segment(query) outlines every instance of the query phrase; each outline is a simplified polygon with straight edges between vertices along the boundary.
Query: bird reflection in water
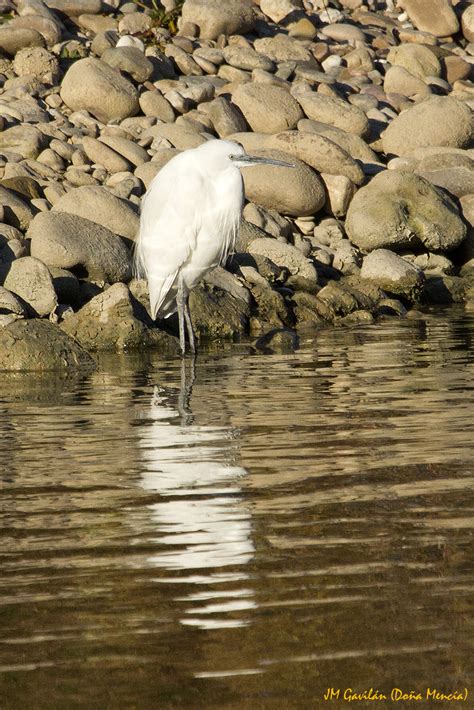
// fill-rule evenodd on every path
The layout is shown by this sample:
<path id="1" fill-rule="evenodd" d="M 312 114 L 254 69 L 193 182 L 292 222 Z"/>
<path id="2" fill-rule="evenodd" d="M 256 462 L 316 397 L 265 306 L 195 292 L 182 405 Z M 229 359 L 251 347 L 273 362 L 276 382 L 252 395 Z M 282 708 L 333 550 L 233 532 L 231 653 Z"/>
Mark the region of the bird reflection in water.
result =
<path id="1" fill-rule="evenodd" d="M 234 463 L 237 446 L 234 431 L 225 427 L 195 425 L 191 409 L 192 391 L 196 376 L 194 360 L 188 377 L 184 360 L 181 365 L 181 382 L 177 410 L 172 404 L 172 395 L 169 389 L 155 386 L 148 419 L 141 428 L 140 445 L 142 467 L 141 484 L 146 491 L 159 494 L 159 500 L 148 506 L 156 534 L 151 538 L 159 550 L 147 559 L 150 564 L 158 568 L 177 571 L 179 575 L 172 579 L 160 577 L 156 581 L 191 583 L 194 591 L 185 598 L 192 603 L 181 622 L 205 628 L 218 628 L 244 625 L 248 622 L 240 616 L 232 620 L 232 612 L 255 608 L 251 590 L 241 588 L 247 577 L 244 571 L 232 569 L 248 564 L 253 558 L 255 550 L 252 538 L 251 514 L 245 502 L 240 483 L 247 471 Z"/>

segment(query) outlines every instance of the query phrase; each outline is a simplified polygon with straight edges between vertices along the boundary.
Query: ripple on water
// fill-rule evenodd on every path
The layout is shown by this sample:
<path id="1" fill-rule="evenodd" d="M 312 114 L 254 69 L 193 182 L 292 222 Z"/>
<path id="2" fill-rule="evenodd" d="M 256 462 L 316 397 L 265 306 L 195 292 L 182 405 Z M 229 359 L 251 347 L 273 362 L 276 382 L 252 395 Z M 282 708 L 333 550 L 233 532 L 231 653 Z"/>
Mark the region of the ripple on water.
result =
<path id="1" fill-rule="evenodd" d="M 2 618 L 0 681 L 5 707 L 320 707 L 326 687 L 380 688 L 466 687 L 472 678 L 474 477 L 472 461 L 474 398 L 473 318 L 455 312 L 354 330 L 324 330 L 293 355 L 249 355 L 243 345 L 200 356 L 191 394 L 183 389 L 180 364 L 151 356 L 104 358 L 101 370 L 84 379 L 14 378 L 5 381 L 0 400 L 0 451 L 2 488 L 0 514 L 0 611 Z"/>

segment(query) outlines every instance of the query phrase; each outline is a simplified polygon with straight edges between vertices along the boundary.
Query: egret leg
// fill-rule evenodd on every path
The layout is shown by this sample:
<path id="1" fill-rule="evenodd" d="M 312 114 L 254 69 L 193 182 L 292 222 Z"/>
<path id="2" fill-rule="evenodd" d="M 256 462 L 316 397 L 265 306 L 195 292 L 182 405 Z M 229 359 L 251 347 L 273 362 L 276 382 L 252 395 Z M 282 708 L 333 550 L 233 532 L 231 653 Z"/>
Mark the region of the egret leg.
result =
<path id="1" fill-rule="evenodd" d="M 194 418 L 190 407 L 190 403 L 193 386 L 195 379 L 195 356 L 192 355 L 189 373 L 189 377 L 188 379 L 186 362 L 183 358 L 181 365 L 181 384 L 178 402 L 178 409 L 181 419 L 181 423 L 183 426 L 193 424 Z"/>
<path id="2" fill-rule="evenodd" d="M 184 357 L 185 353 L 185 306 L 186 300 L 183 283 L 181 278 L 178 283 L 177 298 L 176 296 L 179 327 L 179 336 L 181 353 Z"/>
<path id="3" fill-rule="evenodd" d="M 195 343 L 195 336 L 191 317 L 189 307 L 189 298 L 188 295 L 185 299 L 184 308 L 184 315 L 186 323 L 187 329 L 190 348 L 191 353 L 193 354 L 196 352 Z"/>

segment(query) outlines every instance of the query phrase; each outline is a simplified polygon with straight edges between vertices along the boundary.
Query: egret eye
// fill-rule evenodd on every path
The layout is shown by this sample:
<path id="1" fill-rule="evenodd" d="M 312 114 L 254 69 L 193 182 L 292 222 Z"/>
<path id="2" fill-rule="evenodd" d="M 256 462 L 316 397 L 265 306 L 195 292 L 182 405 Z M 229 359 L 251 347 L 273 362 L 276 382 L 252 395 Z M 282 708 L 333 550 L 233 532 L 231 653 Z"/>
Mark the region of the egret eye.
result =
<path id="1" fill-rule="evenodd" d="M 228 156 L 230 160 L 235 160 L 237 156 L 235 154 L 231 154 Z"/>

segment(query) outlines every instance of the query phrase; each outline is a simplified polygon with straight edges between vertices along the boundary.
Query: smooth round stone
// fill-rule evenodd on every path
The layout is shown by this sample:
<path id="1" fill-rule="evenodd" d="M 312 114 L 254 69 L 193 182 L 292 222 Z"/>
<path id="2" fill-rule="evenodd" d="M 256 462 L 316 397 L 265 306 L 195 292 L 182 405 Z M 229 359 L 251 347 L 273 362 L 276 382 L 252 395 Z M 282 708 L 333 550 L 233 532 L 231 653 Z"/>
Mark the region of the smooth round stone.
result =
<path id="1" fill-rule="evenodd" d="M 238 106 L 253 131 L 264 133 L 273 133 L 295 127 L 298 121 L 303 117 L 303 113 L 297 101 L 284 89 L 270 85 L 248 83 L 239 87 L 233 94 L 232 99 L 233 103 Z"/>
<path id="2" fill-rule="evenodd" d="M 367 186 L 360 189 L 353 198 L 348 211 L 346 221 L 346 230 L 351 242 L 367 252 L 377 248 L 391 248 L 397 250 L 421 245 L 431 251 L 448 251 L 460 245 L 465 237 L 466 228 L 453 201 L 444 193 L 438 190 L 426 180 L 412 173 L 395 170 L 386 170 L 375 176 Z"/>
<path id="3" fill-rule="evenodd" d="M 411 97 L 417 95 L 430 95 L 431 91 L 426 82 L 422 79 L 412 74 L 402 66 L 392 66 L 387 71 L 384 78 L 384 91 L 387 93 L 393 93 L 400 94 L 407 97 Z"/>
<path id="4" fill-rule="evenodd" d="M 422 79 L 428 76 L 441 76 L 442 70 L 440 62 L 436 55 L 427 47 L 421 45 L 411 44 L 402 44 L 395 47 L 391 48 L 387 56 L 387 61 L 392 65 L 400 66 L 407 70 L 410 74 Z"/>
<path id="5" fill-rule="evenodd" d="M 296 167 L 288 168 L 266 165 L 261 165 L 242 169 L 245 186 L 245 193 L 248 199 L 268 209 L 274 209 L 283 214 L 298 216 L 313 215 L 323 207 L 326 199 L 323 185 L 316 172 L 301 161 L 281 151 L 267 150 L 255 152 L 256 154 L 292 163 Z"/>
<path id="6" fill-rule="evenodd" d="M 49 265 L 65 269 L 76 269 L 86 274 L 89 279 L 109 282 L 126 281 L 130 278 L 131 266 L 131 259 L 129 251 L 120 237 L 106 228 L 88 219 L 72 214 L 57 212 L 39 213 L 31 223 L 27 233 L 31 243 L 31 255 Z"/>
<path id="7" fill-rule="evenodd" d="M 105 227 L 120 236 L 133 240 L 138 232 L 139 219 L 136 208 L 128 201 L 120 199 L 114 195 L 107 189 L 101 186 L 83 186 L 71 190 L 55 201 L 52 212 L 63 212 L 85 218 Z"/>
<path id="8" fill-rule="evenodd" d="M 55 308 L 58 303 L 51 276 L 44 262 L 32 256 L 24 256 L 6 265 L 0 266 L 0 278 L 4 287 L 22 299 L 28 306 L 35 316 L 43 317 L 49 315 Z"/>
<path id="9" fill-rule="evenodd" d="M 85 152 L 90 161 L 103 167 L 109 172 L 113 173 L 127 171 L 131 168 L 131 163 L 103 142 L 88 136 L 84 136 L 82 143 Z"/>
<path id="10" fill-rule="evenodd" d="M 275 65 L 273 61 L 259 54 L 254 50 L 250 48 L 230 45 L 223 50 L 223 56 L 228 65 L 247 71 L 251 71 L 255 69 L 262 69 L 266 71 L 275 71 Z"/>
<path id="11" fill-rule="evenodd" d="M 257 52 L 269 58 L 273 61 L 278 63 L 289 61 L 311 61 L 312 56 L 308 49 L 303 44 L 297 40 L 284 34 L 277 34 L 273 37 L 258 39 L 254 41 L 254 47 Z"/>
<path id="12" fill-rule="evenodd" d="M 248 0 L 234 0 L 230 3 L 224 3 L 220 0 L 186 0 L 182 10 L 182 23 L 190 23 L 198 27 L 200 37 L 206 39 L 216 39 L 221 35 L 244 34 L 252 30 L 256 20 L 256 15 L 253 4 Z"/>
<path id="13" fill-rule="evenodd" d="M 135 46 L 117 46 L 113 48 L 106 49 L 101 56 L 101 60 L 113 68 L 128 74 L 138 83 L 143 83 L 152 77 L 154 69 L 150 60 L 146 58 L 142 50 Z"/>
<path id="14" fill-rule="evenodd" d="M 303 10 L 303 5 L 301 0 L 261 0 L 260 5 L 261 10 L 272 22 L 279 23 L 292 13 Z"/>
<path id="15" fill-rule="evenodd" d="M 61 41 L 62 28 L 60 23 L 51 18 L 37 15 L 26 15 L 24 16 L 16 16 L 9 22 L 8 27 L 10 30 L 17 29 L 29 29 L 40 33 L 43 37 L 47 46 L 53 46 Z"/>
<path id="16" fill-rule="evenodd" d="M 416 28 L 422 31 L 428 32 L 437 37 L 447 37 L 456 34 L 459 29 L 459 24 L 452 6 L 451 0 L 403 0 L 403 6 L 409 18 Z"/>
<path id="17" fill-rule="evenodd" d="M 337 42 L 352 42 L 359 41 L 364 42 L 366 39 L 366 35 L 360 28 L 350 24 L 342 23 L 332 23 L 324 26 L 321 30 L 321 34 Z"/>
<path id="18" fill-rule="evenodd" d="M 34 29 L 17 27 L 12 28 L 4 26 L 0 28 L 0 52 L 8 56 L 15 56 L 18 51 L 26 47 L 44 47 L 46 43 L 42 34 Z"/>
<path id="19" fill-rule="evenodd" d="M 112 121 L 118 121 L 129 116 L 135 115 L 139 110 L 138 93 L 134 86 L 118 72 L 101 60 L 90 57 L 75 62 L 69 69 L 63 79 L 61 87 L 61 97 L 65 104 L 73 111 L 85 109 L 99 120 L 105 123 Z"/>
<path id="20" fill-rule="evenodd" d="M 314 120 L 334 126 L 348 132 L 361 136 L 367 135 L 369 128 L 368 119 L 362 110 L 357 107 L 350 104 L 342 99 L 323 95 L 318 93 L 307 91 L 295 93 L 295 97 L 301 106 L 304 112 L 308 118 Z"/>
<path id="21" fill-rule="evenodd" d="M 169 101 L 164 97 L 160 91 L 157 90 L 153 91 L 146 91 L 141 94 L 139 100 L 140 107 L 145 116 L 153 116 L 166 123 L 174 122 L 175 116 L 175 112 Z"/>
<path id="22" fill-rule="evenodd" d="M 461 148 L 469 145 L 472 139 L 474 122 L 472 110 L 467 106 L 452 97 L 432 97 L 404 111 L 395 119 L 391 123 L 382 135 L 382 141 L 384 152 L 388 154 L 403 155 L 408 155 L 417 148 L 424 146 L 448 146 Z"/>
<path id="23" fill-rule="evenodd" d="M 469 5 L 464 11 L 461 17 L 461 21 L 462 31 L 465 38 L 468 42 L 474 42 L 474 5 Z"/>

